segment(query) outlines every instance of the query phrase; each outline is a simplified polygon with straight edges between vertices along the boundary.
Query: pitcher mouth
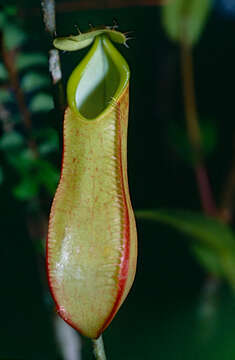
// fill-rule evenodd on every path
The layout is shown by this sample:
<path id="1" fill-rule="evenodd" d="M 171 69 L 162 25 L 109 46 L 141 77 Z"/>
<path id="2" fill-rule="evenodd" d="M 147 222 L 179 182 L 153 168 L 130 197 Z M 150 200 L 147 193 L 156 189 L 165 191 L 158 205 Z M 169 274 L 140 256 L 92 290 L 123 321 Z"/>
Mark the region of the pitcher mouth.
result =
<path id="1" fill-rule="evenodd" d="M 67 93 L 69 106 L 85 120 L 94 120 L 104 115 L 112 107 L 113 103 L 116 103 L 121 94 L 128 84 L 130 73 L 128 65 L 125 60 L 116 49 L 106 35 L 102 35 L 97 37 L 92 47 L 86 56 L 73 72 L 70 77 L 68 82 Z"/>

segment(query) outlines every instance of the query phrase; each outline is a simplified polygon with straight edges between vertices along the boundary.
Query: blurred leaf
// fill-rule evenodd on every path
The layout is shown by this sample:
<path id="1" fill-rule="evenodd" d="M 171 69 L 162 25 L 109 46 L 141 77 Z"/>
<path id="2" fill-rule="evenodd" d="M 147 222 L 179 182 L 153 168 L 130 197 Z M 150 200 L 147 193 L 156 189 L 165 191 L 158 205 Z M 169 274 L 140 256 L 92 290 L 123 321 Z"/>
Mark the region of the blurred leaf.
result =
<path id="1" fill-rule="evenodd" d="M 42 75 L 38 73 L 33 72 L 29 72 L 25 74 L 22 79 L 21 84 L 22 89 L 27 92 L 33 91 L 37 89 L 39 89 L 43 87 L 48 87 L 50 84 L 49 78 L 44 75 Z"/>
<path id="2" fill-rule="evenodd" d="M 35 137 L 39 143 L 38 148 L 40 154 L 42 155 L 46 155 L 51 152 L 56 151 L 58 150 L 59 144 L 59 138 L 58 134 L 56 130 L 52 128 L 47 128 L 37 132 L 35 135 Z"/>
<path id="3" fill-rule="evenodd" d="M 46 141 L 40 145 L 39 145 L 38 149 L 40 154 L 42 155 L 46 155 L 57 150 L 58 148 L 58 136 L 56 141 L 49 141 L 51 140 Z"/>
<path id="4" fill-rule="evenodd" d="M 4 10 L 9 16 L 13 16 L 17 15 L 17 7 L 14 5 L 10 5 L 12 6 L 8 6 L 4 8 Z"/>
<path id="5" fill-rule="evenodd" d="M 60 174 L 58 170 L 50 163 L 44 160 L 40 160 L 39 162 L 38 160 L 38 180 L 40 184 L 44 186 L 51 196 L 55 193 L 56 187 L 58 183 Z"/>
<path id="6" fill-rule="evenodd" d="M 23 138 L 18 132 L 14 131 L 8 131 L 10 132 L 5 132 L 1 138 L 0 139 L 0 149 L 6 151 L 17 148 L 21 147 L 24 143 L 24 139 Z"/>
<path id="7" fill-rule="evenodd" d="M 19 185 L 18 185 L 13 189 L 13 193 L 15 196 L 17 198 L 21 200 L 28 200 L 34 197 L 38 194 L 39 190 L 39 189 L 38 185 L 36 181 L 32 181 L 32 178 L 24 177 L 26 178 L 23 178 Z"/>
<path id="8" fill-rule="evenodd" d="M 13 49 L 22 45 L 26 39 L 27 38 L 25 33 L 24 33 L 22 29 L 15 25 L 11 23 L 7 23 L 4 27 L 4 32 L 3 36 L 4 40 L 4 43 L 7 49 L 9 50 Z"/>
<path id="9" fill-rule="evenodd" d="M 17 67 L 20 71 L 26 69 L 30 67 L 35 67 L 43 65 L 47 66 L 48 62 L 47 58 L 44 54 L 40 53 L 34 53 L 24 54 L 22 53 L 17 56 L 16 63 Z"/>
<path id="10" fill-rule="evenodd" d="M 194 154 L 190 143 L 188 139 L 188 136 L 187 131 L 184 127 L 180 127 L 177 123 L 172 123 L 169 128 L 169 134 L 170 146 L 172 146 L 176 152 L 187 164 L 192 165 L 194 162 Z"/>
<path id="11" fill-rule="evenodd" d="M 183 35 L 185 40 L 189 45 L 194 45 L 198 40 L 205 24 L 211 8 L 213 3 L 212 0 L 175 0 L 167 4 L 161 8 L 163 12 L 162 17 L 163 25 L 168 35 L 172 40 L 181 42 Z"/>
<path id="12" fill-rule="evenodd" d="M 171 143 L 174 147 L 181 158 L 185 160 L 188 164 L 192 165 L 194 161 L 194 156 L 191 145 L 188 138 L 187 130 L 182 125 L 182 127 L 174 123 L 169 126 L 169 135 Z M 200 122 L 200 126 L 202 145 L 202 151 L 204 156 L 207 157 L 211 155 L 214 151 L 218 142 L 218 133 L 216 125 L 213 121 L 204 120 Z"/>
<path id="13" fill-rule="evenodd" d="M 4 65 L 2 64 L 4 63 L 0 63 L 0 80 L 4 81 L 8 79 L 8 73 Z"/>
<path id="14" fill-rule="evenodd" d="M 21 173 L 26 173 L 31 170 L 34 165 L 36 161 L 35 155 L 33 153 L 30 149 L 25 149 L 13 155 L 11 154 L 7 154 L 7 158 L 9 163 Z"/>
<path id="15" fill-rule="evenodd" d="M 21 180 L 20 184 L 14 188 L 14 195 L 19 199 L 25 200 L 34 197 L 39 191 L 41 187 L 46 189 L 47 192 L 51 195 L 53 195 L 56 189 L 59 179 L 59 172 L 54 166 L 54 165 L 45 160 L 41 159 L 37 157 L 28 149 L 17 153 L 13 155 L 8 155 L 8 160 L 11 165 L 17 170 Z"/>
<path id="16" fill-rule="evenodd" d="M 226 277 L 235 291 L 235 237 L 230 227 L 220 222 L 215 219 L 201 214 L 188 211 L 176 210 L 145 210 L 141 211 L 137 211 L 136 214 L 137 218 L 160 222 L 171 226 L 189 236 L 199 241 L 197 244 L 193 243 L 193 249 L 196 249 L 196 254 L 210 272 L 216 272 L 221 271 L 220 275 Z M 211 255 L 208 257 L 208 252 Z"/>
<path id="17" fill-rule="evenodd" d="M 0 185 L 3 183 L 4 177 L 3 173 L 3 169 L 4 168 L 0 167 Z"/>
<path id="18" fill-rule="evenodd" d="M 230 227 L 220 222 L 214 218 L 203 215 L 204 214 L 189 211 L 179 210 L 141 210 L 136 212 L 136 216 L 141 219 L 156 221 L 170 225 L 186 234 L 194 237 L 206 244 L 210 246 L 216 247 L 219 249 L 223 249 L 225 244 L 229 247 L 235 252 L 235 239 Z"/>
<path id="19" fill-rule="evenodd" d="M 5 24 L 6 20 L 6 17 L 3 11 L 0 11 L 0 29 L 2 29 Z"/>
<path id="20" fill-rule="evenodd" d="M 48 94 L 44 93 L 40 93 L 36 95 L 35 95 L 32 100 L 29 106 L 31 111 L 34 112 L 47 112 L 53 109 L 54 106 L 52 96 Z"/>
<path id="21" fill-rule="evenodd" d="M 198 245 L 194 244 L 192 247 L 193 251 L 196 255 L 203 266 L 211 271 L 211 272 L 217 276 L 220 276 L 223 272 L 223 270 L 221 266 L 220 259 L 215 253 L 211 251 L 211 249 L 205 246 Z"/>
<path id="22" fill-rule="evenodd" d="M 9 91 L 11 90 L 5 89 L 0 89 L 0 103 L 4 103 L 13 101 L 14 99 L 13 94 Z"/>

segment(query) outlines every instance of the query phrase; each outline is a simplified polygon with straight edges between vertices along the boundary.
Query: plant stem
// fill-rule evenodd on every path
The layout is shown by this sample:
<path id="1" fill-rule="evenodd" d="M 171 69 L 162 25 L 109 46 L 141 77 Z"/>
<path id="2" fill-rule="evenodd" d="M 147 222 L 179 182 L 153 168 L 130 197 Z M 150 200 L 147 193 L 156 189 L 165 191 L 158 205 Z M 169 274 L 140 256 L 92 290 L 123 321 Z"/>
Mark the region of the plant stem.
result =
<path id="1" fill-rule="evenodd" d="M 200 196 L 202 207 L 204 211 L 207 215 L 216 216 L 217 212 L 216 206 L 214 201 L 208 176 L 206 167 L 205 167 L 202 155 L 201 146 L 201 135 L 198 120 L 195 95 L 194 84 L 193 65 L 192 50 L 191 46 L 187 45 L 186 41 L 182 40 L 181 45 L 181 61 L 183 81 L 184 102 L 185 108 L 186 121 L 189 140 L 191 144 L 194 155 L 194 160 L 195 162 L 194 169 L 197 181 L 197 184 Z"/>
<path id="2" fill-rule="evenodd" d="M 212 216 L 216 216 L 217 212 L 210 185 L 210 184 L 206 168 L 203 163 L 204 162 L 199 162 L 201 163 L 196 164 L 194 169 L 196 178 L 197 180 L 197 184 L 201 200 L 202 207 L 205 214 Z"/>
<path id="3" fill-rule="evenodd" d="M 63 86 L 62 81 L 62 74 L 60 61 L 59 52 L 57 49 L 49 49 L 49 72 L 51 77 L 53 88 L 54 101 L 55 107 L 60 115 L 61 118 L 63 118 L 65 106 L 65 99 Z M 42 8 L 43 18 L 45 27 L 45 31 L 48 33 L 50 42 L 52 42 L 54 37 L 56 36 L 56 30 L 55 7 L 55 0 L 44 0 L 41 2 Z"/>
<path id="4" fill-rule="evenodd" d="M 102 335 L 97 339 L 92 340 L 93 344 L 93 349 L 94 355 L 96 360 L 106 360 L 106 357 Z"/>
<path id="5" fill-rule="evenodd" d="M 55 1 L 53 0 L 42 0 L 41 4 L 42 8 L 44 24 L 45 24 L 45 29 L 49 34 L 52 37 L 52 39 L 55 34 L 56 30 L 55 9 Z"/>
<path id="6" fill-rule="evenodd" d="M 0 104 L 0 121 L 2 124 L 3 132 L 13 131 L 13 125 L 10 120 L 10 117 L 11 115 L 7 108 L 5 108 L 4 104 Z"/>

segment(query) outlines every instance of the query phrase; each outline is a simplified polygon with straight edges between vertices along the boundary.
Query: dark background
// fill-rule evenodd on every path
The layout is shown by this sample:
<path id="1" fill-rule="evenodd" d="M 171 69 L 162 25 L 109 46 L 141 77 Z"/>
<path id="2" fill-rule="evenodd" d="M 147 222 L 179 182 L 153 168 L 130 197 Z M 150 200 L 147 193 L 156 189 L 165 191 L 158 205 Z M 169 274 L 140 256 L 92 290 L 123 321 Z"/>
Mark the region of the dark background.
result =
<path id="1" fill-rule="evenodd" d="M 108 359 L 116 360 L 143 359 L 171 360 L 196 359 L 231 360 L 235 355 L 235 300 L 227 286 L 223 284 L 215 297 L 216 312 L 208 322 L 200 314 L 202 290 L 207 277 L 206 272 L 197 262 L 189 248 L 187 238 L 162 225 L 138 221 L 139 255 L 136 279 L 130 294 L 104 335 Z M 175 208 L 200 210 L 200 202 L 192 168 L 179 156 L 170 131 L 174 123 L 183 124 L 184 120 L 179 47 L 168 40 L 161 23 L 161 7 L 133 7 L 129 8 L 57 13 L 57 35 L 66 35 L 77 32 L 73 25 L 78 25 L 82 31 L 87 30 L 89 23 L 110 25 L 115 17 L 121 31 L 133 31 L 133 39 L 129 41 L 130 48 L 118 47 L 129 63 L 131 70 L 131 88 L 128 157 L 128 167 L 131 196 L 134 209 L 153 208 Z M 34 249 L 26 228 L 24 204 L 14 199 L 9 190 L 12 179 L 1 187 L 0 223 L 1 229 L 1 297 L 0 358 L 43 359 L 58 359 L 49 312 L 45 305 Z M 206 161 L 215 197 L 219 202 L 226 175 L 232 162 L 235 127 L 234 85 L 235 81 L 235 15 L 232 11 L 226 12 L 222 1 L 217 1 L 201 38 L 193 52 L 195 65 L 195 85 L 200 119 L 206 119 L 216 126 L 218 136 L 216 148 Z M 31 47 L 47 52 L 48 45 L 39 11 L 39 1 L 19 1 L 23 15 L 22 24 L 32 39 Z M 74 66 L 87 51 L 61 55 L 65 83 Z M 92 358 L 89 340 L 83 339 L 83 359 Z M 48 114 L 45 121 L 56 121 L 53 114 Z M 29 10 L 38 6 L 38 14 Z M 57 127 L 62 131 L 62 122 Z"/>

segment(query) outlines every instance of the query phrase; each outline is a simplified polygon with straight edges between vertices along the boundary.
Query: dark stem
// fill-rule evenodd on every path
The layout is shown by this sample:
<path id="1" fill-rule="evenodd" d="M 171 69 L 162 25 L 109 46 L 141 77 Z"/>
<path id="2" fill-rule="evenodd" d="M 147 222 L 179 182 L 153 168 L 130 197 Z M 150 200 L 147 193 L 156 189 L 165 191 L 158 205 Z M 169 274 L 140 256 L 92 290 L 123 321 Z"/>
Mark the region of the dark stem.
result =
<path id="1" fill-rule="evenodd" d="M 194 84 L 192 49 L 188 46 L 186 42 L 182 41 L 181 46 L 181 60 L 183 83 L 184 100 L 186 120 L 187 129 L 189 140 L 190 141 L 194 156 L 194 167 L 197 183 L 198 189 L 200 196 L 202 207 L 205 213 L 211 216 L 216 216 L 217 212 L 216 206 L 213 197 L 210 183 L 206 168 L 203 160 L 201 146 L 201 135 L 198 120 L 195 95 Z"/>
<path id="2" fill-rule="evenodd" d="M 13 125 L 10 120 L 10 117 L 11 115 L 7 108 L 2 104 L 0 102 L 0 120 L 2 124 L 3 131 L 5 132 L 12 131 L 13 129 Z"/>
<path id="3" fill-rule="evenodd" d="M 59 51 L 56 49 L 53 49 L 49 50 L 49 72 L 50 74 L 53 87 L 53 95 L 55 108 L 57 109 L 59 114 L 62 119 L 64 115 L 65 106 L 66 108 L 65 98 L 62 80 L 62 75 L 60 62 Z"/>
<path id="4" fill-rule="evenodd" d="M 203 209 L 204 213 L 210 216 L 217 216 L 217 211 L 213 197 L 207 172 L 206 168 L 202 162 L 196 164 L 194 169 L 197 182 L 197 185 L 200 196 L 202 209 Z"/>

